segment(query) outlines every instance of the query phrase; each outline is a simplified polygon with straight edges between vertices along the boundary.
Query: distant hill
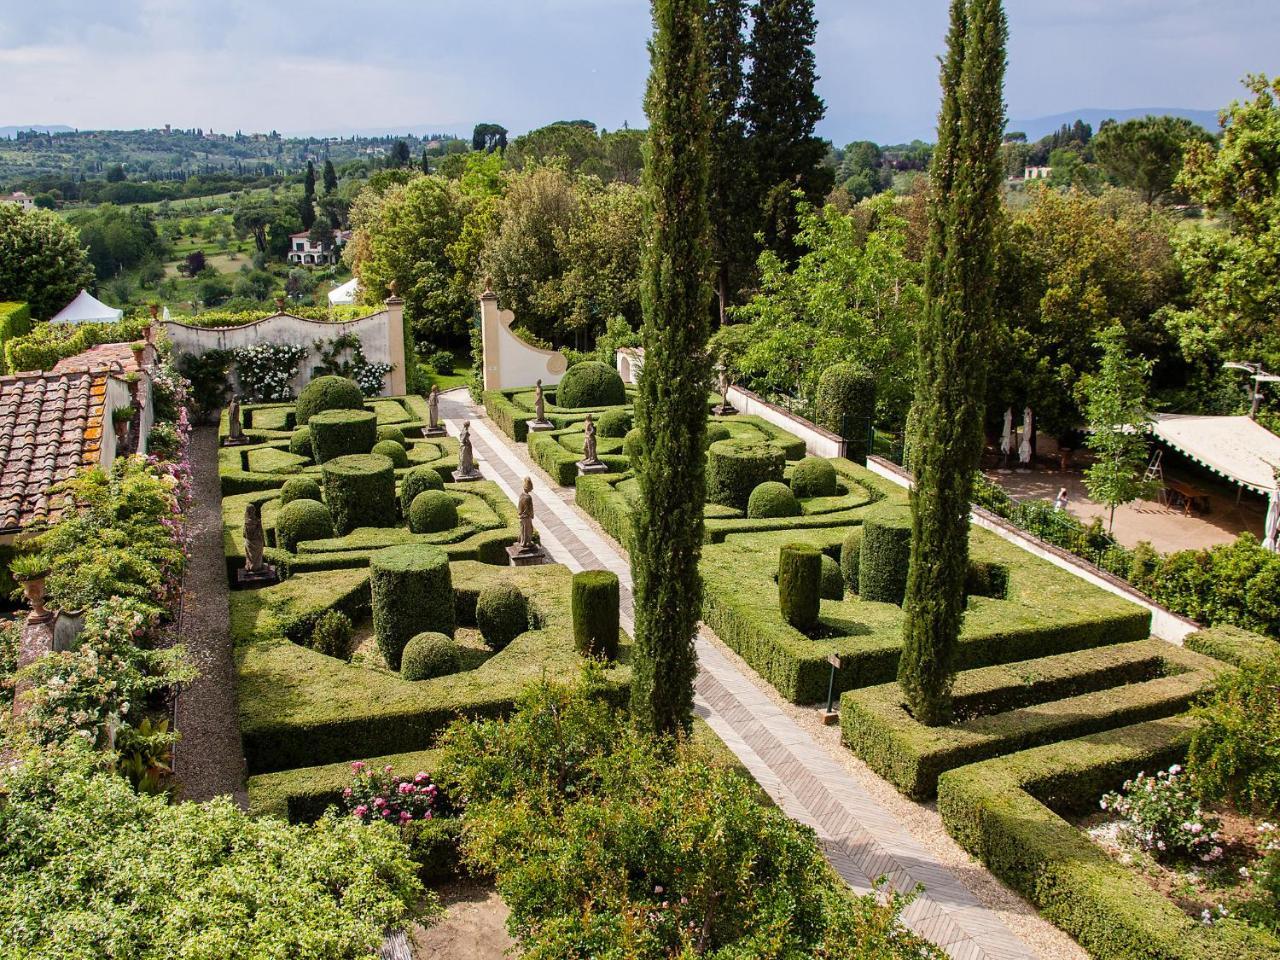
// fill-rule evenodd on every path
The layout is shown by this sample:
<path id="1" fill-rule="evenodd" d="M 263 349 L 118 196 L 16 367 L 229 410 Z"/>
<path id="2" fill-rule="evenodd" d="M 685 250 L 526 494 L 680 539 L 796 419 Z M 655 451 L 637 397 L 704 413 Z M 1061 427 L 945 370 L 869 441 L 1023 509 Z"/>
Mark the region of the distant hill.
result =
<path id="1" fill-rule="evenodd" d="M 1029 140 L 1034 142 L 1058 130 L 1065 124 L 1072 124 L 1078 119 L 1090 124 L 1096 132 L 1103 121 L 1110 119 L 1121 121 L 1137 118 L 1166 115 L 1186 118 L 1215 134 L 1219 131 L 1218 115 L 1216 111 L 1181 108 L 1159 108 L 1109 109 L 1088 108 L 1075 111 L 1031 119 L 1010 120 L 1007 130 L 1025 132 Z"/>
<path id="2" fill-rule="evenodd" d="M 0 138 L 12 139 L 20 132 L 36 131 L 42 133 L 60 133 L 71 132 L 74 128 L 62 125 L 27 124 L 29 125 L 0 126 Z"/>

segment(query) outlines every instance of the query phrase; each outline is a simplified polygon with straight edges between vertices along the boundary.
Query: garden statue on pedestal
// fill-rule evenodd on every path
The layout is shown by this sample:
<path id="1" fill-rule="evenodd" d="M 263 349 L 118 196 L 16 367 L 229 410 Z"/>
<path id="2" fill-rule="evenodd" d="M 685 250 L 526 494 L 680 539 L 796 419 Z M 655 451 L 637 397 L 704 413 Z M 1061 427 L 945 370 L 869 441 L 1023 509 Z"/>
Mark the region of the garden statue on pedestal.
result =
<path id="1" fill-rule="evenodd" d="M 610 468 L 599 459 L 595 424 L 591 414 L 587 414 L 584 427 L 583 459 L 577 464 L 580 475 L 607 472 Z"/>
<path id="2" fill-rule="evenodd" d="M 476 466 L 470 433 L 470 421 L 464 421 L 459 438 L 459 466 L 453 475 L 454 482 L 463 482 L 479 480 L 483 478 Z"/>
<path id="3" fill-rule="evenodd" d="M 242 445 L 251 441 L 244 435 L 241 414 L 241 407 L 239 397 L 233 396 L 228 409 L 228 435 L 223 441 L 224 446 Z"/>
<path id="4" fill-rule="evenodd" d="M 546 552 L 537 541 L 533 525 L 534 513 L 534 504 L 532 495 L 533 483 L 531 477 L 525 477 L 522 492 L 517 502 L 517 514 L 520 526 L 518 542 L 506 548 L 513 566 L 527 566 L 540 564 L 546 561 Z"/>
<path id="5" fill-rule="evenodd" d="M 440 422 L 439 413 L 439 405 L 440 393 L 438 385 L 433 385 L 428 398 L 428 425 L 424 432 L 425 437 L 438 437 L 446 435 L 446 430 Z"/>
<path id="6" fill-rule="evenodd" d="M 243 523 L 243 542 L 245 554 L 245 562 L 243 567 L 237 571 L 236 585 L 241 587 L 264 586 L 278 582 L 279 578 L 275 567 L 265 562 L 265 537 L 261 515 L 261 505 L 255 501 L 246 505 Z"/>
<path id="7" fill-rule="evenodd" d="M 729 380 L 728 368 L 722 364 L 719 368 L 718 377 L 718 390 L 723 401 L 714 407 L 712 412 L 717 416 L 725 416 L 736 415 L 739 411 L 729 402 L 728 391 L 732 385 Z"/>
<path id="8" fill-rule="evenodd" d="M 541 379 L 537 379 L 535 386 L 535 420 L 528 422 L 528 430 L 543 431 L 554 429 L 554 424 L 545 417 L 545 397 Z"/>

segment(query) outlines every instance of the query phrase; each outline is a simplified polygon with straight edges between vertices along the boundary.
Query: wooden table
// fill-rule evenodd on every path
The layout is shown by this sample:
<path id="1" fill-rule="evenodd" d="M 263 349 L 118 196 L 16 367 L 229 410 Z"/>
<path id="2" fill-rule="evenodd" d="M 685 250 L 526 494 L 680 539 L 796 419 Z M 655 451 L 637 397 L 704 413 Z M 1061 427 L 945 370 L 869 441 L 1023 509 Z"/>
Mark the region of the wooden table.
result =
<path id="1" fill-rule="evenodd" d="M 1185 515 L 1189 516 L 1193 510 L 1206 514 L 1210 512 L 1210 499 L 1208 493 L 1190 484 L 1177 480 L 1169 479 L 1164 482 L 1166 490 L 1176 495 L 1177 501 L 1171 506 L 1181 506 Z"/>

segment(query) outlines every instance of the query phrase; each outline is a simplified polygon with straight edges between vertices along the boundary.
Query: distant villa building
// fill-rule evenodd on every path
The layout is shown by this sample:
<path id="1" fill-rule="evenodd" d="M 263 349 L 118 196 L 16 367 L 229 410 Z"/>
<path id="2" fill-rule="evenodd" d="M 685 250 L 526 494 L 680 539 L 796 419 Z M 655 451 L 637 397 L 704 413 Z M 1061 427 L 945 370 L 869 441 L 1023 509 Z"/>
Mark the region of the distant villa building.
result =
<path id="1" fill-rule="evenodd" d="M 0 202 L 8 203 L 17 205 L 26 210 L 32 209 L 35 204 L 34 198 L 22 191 L 18 191 L 4 196 L 0 196 Z"/>
<path id="2" fill-rule="evenodd" d="M 1048 179 L 1052 176 L 1052 166 L 1029 166 L 1025 168 L 1024 180 L 1033 180 Z"/>
<path id="3" fill-rule="evenodd" d="M 308 265 L 323 265 L 336 263 L 341 253 L 341 248 L 350 239 L 351 231 L 334 230 L 333 241 L 327 250 L 320 245 L 312 242 L 309 232 L 300 232 L 291 235 L 288 260 L 291 264 Z"/>

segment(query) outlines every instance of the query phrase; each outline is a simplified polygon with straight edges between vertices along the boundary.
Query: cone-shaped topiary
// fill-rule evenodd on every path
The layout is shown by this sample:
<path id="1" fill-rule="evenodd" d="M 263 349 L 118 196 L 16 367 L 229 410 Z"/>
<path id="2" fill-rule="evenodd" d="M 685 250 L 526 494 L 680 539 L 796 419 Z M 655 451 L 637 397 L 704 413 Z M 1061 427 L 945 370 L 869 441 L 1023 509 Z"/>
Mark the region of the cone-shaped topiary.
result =
<path id="1" fill-rule="evenodd" d="M 584 656 L 614 660 L 617 655 L 619 643 L 619 616 L 620 588 L 618 575 L 608 571 L 592 570 L 575 574 L 572 583 L 572 612 L 575 642 L 578 652 Z"/>
<path id="2" fill-rule="evenodd" d="M 452 637 L 455 627 L 454 597 L 447 553 L 438 547 L 422 544 L 404 544 L 377 551 L 370 558 L 370 576 L 374 632 L 377 643 L 388 665 L 393 669 L 400 669 L 404 648 L 412 637 L 424 632 L 436 632 Z"/>
<path id="3" fill-rule="evenodd" d="M 409 444 L 401 428 L 394 425 L 381 425 L 377 427 L 376 436 L 377 442 L 389 441 L 393 441 L 397 443 L 402 447 L 407 449 Z"/>
<path id="4" fill-rule="evenodd" d="M 302 427 L 293 431 L 290 437 L 289 448 L 290 453 L 310 460 L 314 460 L 314 452 L 312 446 L 310 428 Z"/>
<path id="5" fill-rule="evenodd" d="M 842 544 L 840 566 L 846 588 L 852 593 L 857 593 L 859 588 L 859 570 L 863 530 L 860 525 L 851 529 L 846 535 Z"/>
<path id="6" fill-rule="evenodd" d="M 849 460 L 865 465 L 868 453 L 867 444 L 870 427 L 874 420 L 876 401 L 876 377 L 866 368 L 854 363 L 839 363 L 828 368 L 820 375 L 815 403 L 818 425 L 846 439 L 846 455 Z"/>
<path id="7" fill-rule="evenodd" d="M 358 410 L 363 408 L 364 402 L 363 392 L 355 381 L 335 375 L 326 375 L 314 379 L 303 388 L 295 405 L 295 424 L 300 427 L 309 424 L 310 419 L 317 413 L 328 410 Z"/>
<path id="8" fill-rule="evenodd" d="M 282 505 L 286 504 L 294 500 L 305 499 L 319 501 L 323 498 L 320 483 L 312 476 L 298 476 L 287 479 L 281 488 L 280 501 Z"/>
<path id="9" fill-rule="evenodd" d="M 707 427 L 705 444 L 708 448 L 714 443 L 732 438 L 732 434 L 728 427 L 720 423 L 709 423 Z"/>
<path id="10" fill-rule="evenodd" d="M 801 460 L 793 469 L 791 481 L 791 489 L 797 498 L 826 497 L 834 496 L 838 489 L 837 473 L 833 465 L 827 460 L 821 457 L 809 456 Z"/>
<path id="11" fill-rule="evenodd" d="M 400 669 L 402 679 L 409 681 L 420 681 L 457 673 L 461 668 L 461 658 L 458 646 L 449 636 L 436 632 L 423 632 L 412 637 L 403 650 Z"/>
<path id="12" fill-rule="evenodd" d="M 777 445 L 766 442 L 753 443 L 736 440 L 723 440 L 710 445 L 706 477 L 707 501 L 745 511 L 752 491 L 762 483 L 770 481 L 782 482 L 785 463 L 784 451 Z"/>
<path id="13" fill-rule="evenodd" d="M 627 432 L 624 438 L 623 447 L 623 452 L 634 465 L 640 455 L 643 445 L 643 434 L 637 427 Z"/>
<path id="14" fill-rule="evenodd" d="M 624 438 L 628 431 L 632 429 L 633 419 L 631 411 L 616 409 L 606 411 L 597 419 L 597 429 L 599 436 L 613 438 Z"/>
<path id="15" fill-rule="evenodd" d="M 418 466 L 409 471 L 401 481 L 401 491 L 400 495 L 402 512 L 407 519 L 411 505 L 418 494 L 428 490 L 444 490 L 444 482 L 437 470 L 428 466 Z"/>
<path id="16" fill-rule="evenodd" d="M 314 460 L 321 465 L 338 457 L 370 453 L 376 441 L 377 418 L 375 412 L 362 410 L 331 410 L 316 413 L 309 422 Z"/>
<path id="17" fill-rule="evenodd" d="M 844 595 L 844 582 L 840 564 L 824 553 L 821 559 L 820 595 L 822 599 L 841 600 Z"/>
<path id="18" fill-rule="evenodd" d="M 383 527 L 396 525 L 398 519 L 395 498 L 395 477 L 393 463 L 384 456 L 368 454 L 356 456 L 344 456 L 323 464 L 324 497 L 332 514 L 335 531 L 340 536 L 344 536 L 358 527 Z"/>
<path id="19" fill-rule="evenodd" d="M 748 501 L 747 516 L 754 519 L 792 517 L 801 515 L 801 508 L 791 489 L 784 483 L 777 481 L 770 481 L 760 484 L 752 490 Z"/>
<path id="20" fill-rule="evenodd" d="M 529 611 L 527 599 L 519 589 L 510 583 L 498 583 L 482 588 L 477 598 L 476 609 L 476 623 L 486 644 L 495 651 L 501 651 L 514 639 L 529 629 Z"/>
<path id="21" fill-rule="evenodd" d="M 868 515 L 864 521 L 859 570 L 859 594 L 863 600 L 897 604 L 901 605 L 906 587 L 911 545 L 911 518 L 908 512 L 900 508 L 884 508 Z"/>
<path id="22" fill-rule="evenodd" d="M 282 506 L 276 516 L 276 539 L 278 548 L 291 552 L 296 552 L 298 543 L 309 540 L 327 539 L 334 535 L 334 526 L 329 508 L 319 501 L 311 499 L 296 499 Z"/>
<path id="23" fill-rule="evenodd" d="M 373 446 L 370 452 L 374 454 L 385 456 L 392 461 L 396 468 L 403 468 L 408 467 L 409 463 L 408 455 L 404 446 L 394 440 L 378 440 Z"/>
<path id="24" fill-rule="evenodd" d="M 556 389 L 556 406 L 562 408 L 600 407 L 626 404 L 625 386 L 616 369 L 598 361 L 584 361 L 569 368 Z"/>
<path id="25" fill-rule="evenodd" d="M 408 518 L 410 531 L 421 534 L 441 532 L 449 530 L 458 525 L 458 516 L 455 502 L 449 494 L 438 490 L 426 490 L 417 495 L 411 503 Z"/>
<path id="26" fill-rule="evenodd" d="M 783 546 L 780 550 L 778 581 L 780 607 L 784 619 L 798 630 L 808 631 L 817 625 L 820 611 L 821 565 L 822 553 L 813 545 L 796 543 Z"/>

